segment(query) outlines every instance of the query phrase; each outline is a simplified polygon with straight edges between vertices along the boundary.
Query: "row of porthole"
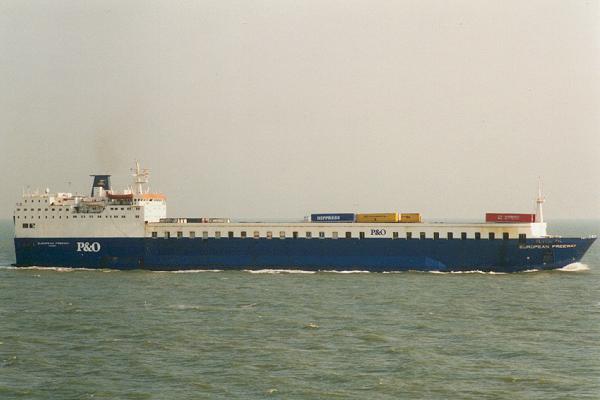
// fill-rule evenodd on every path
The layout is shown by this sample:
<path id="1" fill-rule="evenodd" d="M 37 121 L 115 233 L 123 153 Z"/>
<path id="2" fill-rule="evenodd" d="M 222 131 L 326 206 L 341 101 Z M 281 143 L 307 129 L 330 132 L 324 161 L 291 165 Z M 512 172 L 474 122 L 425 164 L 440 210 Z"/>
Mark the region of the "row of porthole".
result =
<path id="1" fill-rule="evenodd" d="M 29 202 L 31 203 L 35 203 L 35 202 L 33 199 Z M 40 203 L 41 203 L 41 199 L 38 199 L 37 202 Z M 46 199 L 44 199 L 44 202 L 46 203 L 49 201 Z M 24 203 L 28 203 L 28 200 L 24 200 Z M 151 198 L 150 201 L 153 201 Z M 156 200 L 159 201 L 163 201 L 161 200 Z"/>
<path id="2" fill-rule="evenodd" d="M 52 209 L 45 208 L 44 211 L 46 212 L 50 210 L 51 211 L 69 211 L 73 210 L 69 207 L 70 208 L 57 208 L 59 209 L 51 208 Z M 120 207 L 110 207 L 110 210 L 113 210 L 118 211 Z M 19 212 L 22 210 L 18 207 L 15 211 Z M 43 210 L 39 207 L 36 211 L 40 212 Z M 31 207 L 30 211 L 35 211 L 35 209 Z M 120 210 L 125 210 L 125 207 L 121 207 Z M 131 207 L 127 207 L 126 210 L 131 210 Z M 135 207 L 136 210 L 140 210 L 140 207 Z M 28 211 L 26 210 L 28 209 L 23 209 L 24 212 Z"/>
<path id="3" fill-rule="evenodd" d="M 60 208 L 56 209 L 52 208 L 50 210 L 53 211 L 71 211 L 71 208 Z M 38 207 L 37 211 L 41 213 L 42 209 Z M 21 209 L 17 208 L 16 210 L 17 212 L 21 211 Z M 31 207 L 30 211 L 35 211 L 35 209 Z M 43 210 L 45 211 L 49 211 L 48 207 Z M 24 212 L 28 211 L 28 210 L 24 208 L 23 210 Z"/>
<path id="4" fill-rule="evenodd" d="M 41 199 L 38 199 L 37 202 L 40 203 L 41 203 Z M 35 201 L 33 199 L 29 202 L 34 203 Z M 47 199 L 43 199 L 45 200 L 43 201 L 47 203 L 48 201 Z M 164 202 L 161 200 L 155 200 L 158 202 Z M 27 203 L 28 201 L 29 200 L 24 200 L 24 203 Z M 153 202 L 153 199 L 149 199 L 149 201 Z"/>
<path id="5" fill-rule="evenodd" d="M 104 217 L 105 219 L 114 218 L 119 218 L 119 216 L 117 215 L 105 215 Z M 79 216 L 73 214 L 72 219 L 76 219 L 78 218 L 85 219 L 86 217 L 85 215 L 81 215 L 78 217 Z M 95 215 L 89 215 L 87 218 L 93 219 Z M 120 218 L 126 218 L 126 216 L 121 214 Z M 99 219 L 103 217 L 100 215 L 95 216 Z M 35 219 L 35 216 L 30 216 L 30 219 Z M 136 215 L 135 218 L 140 218 L 140 215 Z M 20 219 L 21 216 L 16 216 L 17 219 Z M 27 216 L 23 216 L 23 219 L 27 219 Z M 41 216 L 37 216 L 38 219 L 41 219 Z M 69 219 L 69 216 L 65 216 L 66 219 Z M 51 219 L 55 219 L 55 215 L 54 217 L 53 215 Z M 45 219 L 48 219 L 48 216 L 45 216 Z M 62 216 L 59 216 L 59 219 L 62 219 Z"/>
<path id="6" fill-rule="evenodd" d="M 267 231 L 265 236 L 261 236 L 259 231 L 254 231 L 252 238 L 257 239 L 263 237 L 269 239 L 273 238 L 273 234 L 271 231 Z M 339 236 L 338 232 L 332 232 L 331 238 L 336 239 L 341 237 L 350 239 L 353 238 L 352 232 L 345 232 L 345 236 Z M 240 232 L 240 236 L 235 236 L 234 232 L 230 231 L 223 237 L 232 238 L 236 237 L 245 238 L 249 237 L 245 231 Z M 188 234 L 188 238 L 196 238 L 196 232 L 191 230 Z M 450 240 L 454 239 L 453 232 L 447 232 L 446 239 Z M 287 237 L 285 231 L 279 231 L 279 238 L 283 239 Z M 167 231 L 162 233 L 164 238 L 171 238 L 171 232 Z M 202 239 L 209 239 L 209 233 L 205 230 L 202 234 Z M 213 238 L 221 238 L 221 232 L 215 230 Z M 412 232 L 407 232 L 406 235 L 403 239 L 413 239 Z M 177 231 L 175 237 L 179 238 L 183 238 L 184 236 L 182 231 Z M 496 239 L 495 233 L 488 233 L 488 239 L 492 240 Z M 312 232 L 305 232 L 304 238 L 313 238 Z M 427 239 L 425 232 L 420 232 L 419 237 L 422 240 Z M 151 238 L 158 238 L 158 232 L 154 230 L 151 234 Z M 437 240 L 440 238 L 439 232 L 434 232 L 433 240 Z M 393 232 L 392 239 L 400 239 L 398 232 Z M 468 238 L 467 233 L 463 232 L 461 234 L 461 240 L 465 240 Z M 476 232 L 474 236 L 476 240 L 481 239 L 481 232 Z M 509 240 L 509 233 L 504 232 L 502 238 L 504 240 Z M 299 232 L 292 232 L 292 238 L 300 238 Z M 325 232 L 318 232 L 318 238 L 325 238 Z M 364 239 L 365 237 L 365 232 L 359 232 L 359 238 Z M 522 240 L 526 239 L 526 234 L 519 234 L 519 239 Z"/>

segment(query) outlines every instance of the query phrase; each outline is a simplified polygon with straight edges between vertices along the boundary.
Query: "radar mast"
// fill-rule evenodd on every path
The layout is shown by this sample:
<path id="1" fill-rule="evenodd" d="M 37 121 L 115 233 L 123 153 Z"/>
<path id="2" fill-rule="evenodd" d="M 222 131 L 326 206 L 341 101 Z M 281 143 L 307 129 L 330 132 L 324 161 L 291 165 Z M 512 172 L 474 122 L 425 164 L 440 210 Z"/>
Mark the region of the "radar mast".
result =
<path id="1" fill-rule="evenodd" d="M 542 193 L 542 183 L 541 176 L 538 180 L 538 195 L 536 199 L 536 222 L 541 223 L 545 222 L 544 221 L 543 214 L 543 204 L 545 201 L 545 199 Z"/>
<path id="2" fill-rule="evenodd" d="M 132 175 L 134 179 L 133 182 L 133 194 L 144 194 L 143 185 L 148 185 L 149 179 L 148 180 L 149 173 L 149 169 L 141 168 L 139 163 L 136 159 L 135 164 L 135 168 L 130 169 L 133 173 Z M 146 188 L 146 192 L 149 190 Z"/>

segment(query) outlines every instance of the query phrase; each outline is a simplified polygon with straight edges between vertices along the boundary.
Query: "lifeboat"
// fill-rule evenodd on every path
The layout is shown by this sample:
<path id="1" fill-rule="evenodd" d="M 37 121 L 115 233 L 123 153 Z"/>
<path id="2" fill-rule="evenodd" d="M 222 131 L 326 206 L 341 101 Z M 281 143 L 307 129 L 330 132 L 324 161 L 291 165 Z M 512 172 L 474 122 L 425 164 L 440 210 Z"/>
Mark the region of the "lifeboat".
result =
<path id="1" fill-rule="evenodd" d="M 107 197 L 110 199 L 115 200 L 133 200 L 133 193 L 123 194 L 107 193 Z"/>

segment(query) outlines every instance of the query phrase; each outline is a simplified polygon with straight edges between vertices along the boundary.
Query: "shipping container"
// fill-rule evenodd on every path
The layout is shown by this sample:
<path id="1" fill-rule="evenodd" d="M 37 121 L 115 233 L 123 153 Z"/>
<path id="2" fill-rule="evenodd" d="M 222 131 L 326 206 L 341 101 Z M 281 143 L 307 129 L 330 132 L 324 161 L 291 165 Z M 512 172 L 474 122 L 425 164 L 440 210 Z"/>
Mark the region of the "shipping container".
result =
<path id="1" fill-rule="evenodd" d="M 208 222 L 211 223 L 230 223 L 230 219 L 228 218 L 208 218 Z"/>
<path id="2" fill-rule="evenodd" d="M 528 214 L 506 213 L 486 213 L 486 222 L 501 223 L 531 223 L 535 222 L 535 214 Z"/>
<path id="3" fill-rule="evenodd" d="M 422 222 L 422 218 L 420 213 L 402 213 L 400 218 L 400 222 L 405 223 L 420 223 Z"/>
<path id="4" fill-rule="evenodd" d="M 159 221 L 161 223 L 187 223 L 187 219 L 185 218 L 160 218 Z"/>
<path id="5" fill-rule="evenodd" d="M 311 222 L 354 222 L 355 218 L 355 213 L 323 213 L 321 214 L 311 214 L 310 218 Z"/>
<path id="6" fill-rule="evenodd" d="M 206 218 L 187 218 L 187 222 L 190 223 L 204 223 L 208 222 L 208 219 Z"/>
<path id="7" fill-rule="evenodd" d="M 356 214 L 356 222 L 361 223 L 371 223 L 375 222 L 386 223 L 394 223 L 399 221 L 399 213 L 369 213 L 367 214 Z"/>

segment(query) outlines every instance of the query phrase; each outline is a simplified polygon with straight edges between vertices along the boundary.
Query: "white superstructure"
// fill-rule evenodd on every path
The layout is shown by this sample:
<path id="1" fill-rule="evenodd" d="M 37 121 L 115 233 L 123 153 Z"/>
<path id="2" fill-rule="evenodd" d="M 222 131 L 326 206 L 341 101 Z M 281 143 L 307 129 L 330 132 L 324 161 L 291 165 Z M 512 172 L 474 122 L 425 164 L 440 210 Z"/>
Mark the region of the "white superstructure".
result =
<path id="1" fill-rule="evenodd" d="M 142 185 L 147 183 L 147 170 L 140 171 L 138 163 L 133 187 L 118 194 L 112 191 L 108 182 L 109 175 L 96 175 L 90 196 L 75 195 L 61 192 L 51 193 L 48 189 L 44 192 L 24 193 L 21 201 L 17 203 L 14 214 L 15 224 L 15 237 L 56 238 L 117 237 L 145 237 L 145 227 L 147 223 L 157 222 L 166 217 L 166 199 L 164 195 L 142 190 Z"/>
<path id="2" fill-rule="evenodd" d="M 538 194 L 536 222 L 530 223 L 322 223 L 313 222 L 277 223 L 258 222 L 254 223 L 231 222 L 227 219 L 187 218 L 166 218 L 166 196 L 148 191 L 148 171 L 137 164 L 133 171 L 133 187 L 119 193 L 110 190 L 109 175 L 94 175 L 94 184 L 90 196 L 74 195 L 70 193 L 52 193 L 48 190 L 42 192 L 24 193 L 21 201 L 17 203 L 14 215 L 17 238 L 139 238 L 144 237 L 157 239 L 164 238 L 264 238 L 271 239 L 302 238 L 318 239 L 357 238 L 422 239 L 517 239 L 546 237 L 546 225 L 543 221 L 541 186 Z"/>

